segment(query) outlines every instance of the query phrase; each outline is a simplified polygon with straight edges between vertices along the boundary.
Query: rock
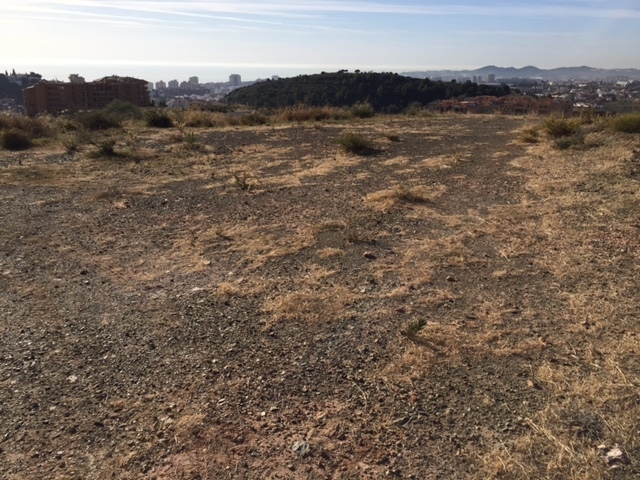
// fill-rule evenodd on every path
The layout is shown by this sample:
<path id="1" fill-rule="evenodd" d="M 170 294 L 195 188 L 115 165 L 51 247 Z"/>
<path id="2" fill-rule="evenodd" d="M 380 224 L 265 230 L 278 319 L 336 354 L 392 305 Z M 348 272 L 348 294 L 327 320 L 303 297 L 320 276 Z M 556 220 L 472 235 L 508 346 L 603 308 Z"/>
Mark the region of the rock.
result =
<path id="1" fill-rule="evenodd" d="M 605 455 L 605 460 L 608 465 L 612 468 L 617 468 L 622 465 L 626 465 L 630 463 L 629 459 L 624 451 L 617 446 L 615 446 L 607 451 Z"/>
<path id="2" fill-rule="evenodd" d="M 306 441 L 296 441 L 293 446 L 292 449 L 296 454 L 302 458 L 305 458 L 310 452 L 311 448 L 310 444 Z"/>
<path id="3" fill-rule="evenodd" d="M 377 258 L 374 253 L 370 252 L 365 252 L 364 254 L 364 258 L 371 260 L 375 260 Z"/>

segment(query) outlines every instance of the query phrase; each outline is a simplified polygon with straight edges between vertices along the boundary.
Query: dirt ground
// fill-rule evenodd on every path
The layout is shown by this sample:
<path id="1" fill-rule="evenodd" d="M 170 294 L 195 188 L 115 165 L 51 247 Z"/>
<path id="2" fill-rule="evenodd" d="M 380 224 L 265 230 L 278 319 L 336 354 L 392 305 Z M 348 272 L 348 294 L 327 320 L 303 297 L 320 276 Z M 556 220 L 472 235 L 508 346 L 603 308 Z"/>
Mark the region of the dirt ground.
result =
<path id="1" fill-rule="evenodd" d="M 88 146 L 70 154 L 53 141 L 24 152 L 0 152 L 0 473 L 2 479 L 364 479 L 389 478 L 439 479 L 514 478 L 628 479 L 640 477 L 640 345 L 639 341 L 640 197 L 640 137 L 585 128 L 585 144 L 579 149 L 557 150 L 543 137 L 539 143 L 522 143 L 519 133 L 541 119 L 494 116 L 394 116 L 352 121 L 192 130 L 188 139 L 176 129 L 115 132 L 121 155 L 95 158 Z M 363 157 L 342 152 L 337 140 L 345 131 L 361 133 L 376 142 L 376 151 Z M 124 148 L 124 137 L 135 138 L 134 153 Z"/>

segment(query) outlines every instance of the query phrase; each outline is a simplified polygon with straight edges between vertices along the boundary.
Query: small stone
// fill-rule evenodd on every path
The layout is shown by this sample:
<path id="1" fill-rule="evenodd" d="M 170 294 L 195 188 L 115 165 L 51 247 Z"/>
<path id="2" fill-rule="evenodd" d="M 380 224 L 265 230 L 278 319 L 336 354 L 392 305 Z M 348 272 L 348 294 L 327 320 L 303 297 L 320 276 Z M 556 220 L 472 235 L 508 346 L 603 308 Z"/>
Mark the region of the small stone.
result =
<path id="1" fill-rule="evenodd" d="M 78 379 L 79 378 L 75 375 L 71 375 L 66 379 L 71 383 L 75 383 Z"/>
<path id="2" fill-rule="evenodd" d="M 621 450 L 617 445 L 608 451 L 605 455 L 605 460 L 608 465 L 612 468 L 616 468 L 621 465 L 625 465 L 629 463 L 629 460 L 625 452 Z"/>
<path id="3" fill-rule="evenodd" d="M 293 444 L 292 450 L 302 458 L 305 458 L 310 452 L 311 447 L 310 444 L 306 441 L 298 441 Z"/>
<path id="4" fill-rule="evenodd" d="M 457 279 L 453 276 L 447 276 L 446 279 L 447 281 L 452 282 L 457 282 Z"/>
<path id="5" fill-rule="evenodd" d="M 374 253 L 370 252 L 365 252 L 364 254 L 364 258 L 371 260 L 375 260 L 377 258 Z"/>

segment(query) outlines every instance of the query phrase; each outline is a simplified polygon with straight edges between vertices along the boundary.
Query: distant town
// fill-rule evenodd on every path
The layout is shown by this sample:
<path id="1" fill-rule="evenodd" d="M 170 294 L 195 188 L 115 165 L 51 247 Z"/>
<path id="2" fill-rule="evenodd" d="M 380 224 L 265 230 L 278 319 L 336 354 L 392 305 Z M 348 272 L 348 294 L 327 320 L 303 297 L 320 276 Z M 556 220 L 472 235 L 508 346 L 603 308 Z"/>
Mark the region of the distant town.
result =
<path id="1" fill-rule="evenodd" d="M 141 105 L 145 104 L 170 108 L 188 108 L 192 103 L 207 104 L 221 102 L 227 94 L 236 89 L 264 81 L 278 81 L 277 74 L 268 79 L 244 81 L 239 73 L 230 74 L 227 82 L 200 82 L 198 76 L 192 76 L 185 80 L 172 79 L 152 82 L 126 77 L 111 76 L 88 83 L 80 74 L 70 74 L 69 82 L 49 81 L 44 79 L 37 73 L 18 73 L 5 71 L 4 75 L 0 74 L 0 111 L 31 114 L 44 112 L 57 113 L 64 109 L 65 102 L 73 102 L 82 108 L 97 108 L 111 95 L 108 91 L 123 91 L 125 84 L 134 89 L 127 93 L 134 103 Z M 535 98 L 553 99 L 572 105 L 575 109 L 588 108 L 608 113 L 631 111 L 640 111 L 640 71 L 632 69 L 622 70 L 601 70 L 585 67 L 542 70 L 530 66 L 521 69 L 490 67 L 469 71 L 440 71 L 406 72 L 401 75 L 450 82 L 470 82 L 489 85 L 508 85 L 513 93 Z M 65 90 L 65 94 L 57 93 L 59 98 L 45 102 L 42 96 L 51 95 L 56 88 Z M 39 84 L 48 85 L 35 88 Z"/>

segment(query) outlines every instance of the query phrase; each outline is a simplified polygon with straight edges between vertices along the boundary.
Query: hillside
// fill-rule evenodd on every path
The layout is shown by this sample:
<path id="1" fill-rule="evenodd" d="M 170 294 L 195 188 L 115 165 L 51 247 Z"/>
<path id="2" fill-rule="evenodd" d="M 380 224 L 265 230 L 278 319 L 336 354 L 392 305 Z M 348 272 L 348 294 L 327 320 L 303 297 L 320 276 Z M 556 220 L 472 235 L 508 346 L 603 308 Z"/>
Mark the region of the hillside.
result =
<path id="1" fill-rule="evenodd" d="M 0 479 L 306 480 L 312 479 L 517 479 L 628 480 L 640 478 L 640 347 L 639 224 L 640 134 L 613 133 L 608 123 L 495 115 L 380 115 L 373 118 L 289 123 L 272 116 L 258 127 L 218 113 L 173 111 L 180 128 L 152 128 L 130 119 L 113 129 L 84 131 L 72 117 L 8 118 L 15 128 L 43 132 L 27 150 L 0 152 Z M 222 122 L 211 128 L 186 128 L 185 123 L 205 114 Z M 347 153 L 358 137 L 369 147 L 360 154 Z"/>
<path id="2" fill-rule="evenodd" d="M 484 95 L 504 96 L 510 93 L 507 86 L 496 87 L 472 83 L 436 82 L 426 79 L 415 79 L 392 73 L 356 72 L 339 71 L 335 73 L 325 73 L 264 81 L 231 92 L 225 99 L 230 103 L 237 103 L 259 108 L 276 108 L 296 105 L 349 107 L 358 103 L 369 103 L 376 111 L 395 113 L 408 107 L 414 103 L 424 105 L 436 100 Z"/>

